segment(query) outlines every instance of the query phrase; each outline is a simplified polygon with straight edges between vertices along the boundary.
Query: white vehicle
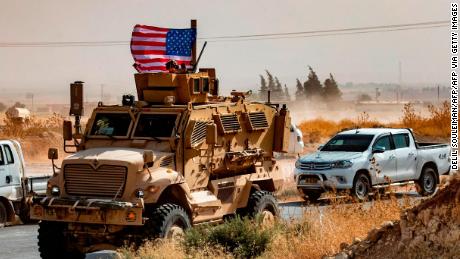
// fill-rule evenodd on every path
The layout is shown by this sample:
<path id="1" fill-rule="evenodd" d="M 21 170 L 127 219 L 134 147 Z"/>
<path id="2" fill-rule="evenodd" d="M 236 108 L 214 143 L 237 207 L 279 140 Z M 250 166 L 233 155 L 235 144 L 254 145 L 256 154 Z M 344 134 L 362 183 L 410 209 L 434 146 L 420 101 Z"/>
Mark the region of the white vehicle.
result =
<path id="1" fill-rule="evenodd" d="M 0 225 L 4 225 L 5 223 L 14 221 L 16 215 L 18 215 L 24 223 L 30 222 L 29 213 L 29 198 L 33 195 L 45 194 L 47 181 L 50 177 L 25 177 L 24 160 L 20 143 L 14 140 L 0 140 Z"/>
<path id="2" fill-rule="evenodd" d="M 304 148 L 303 135 L 300 129 L 298 128 L 293 124 L 291 124 L 290 131 L 289 144 L 288 153 L 291 154 L 301 154 Z"/>
<path id="3" fill-rule="evenodd" d="M 416 142 L 410 129 L 368 128 L 343 131 L 336 135 L 316 152 L 302 157 L 296 162 L 295 179 L 298 189 L 312 201 L 316 201 L 324 191 L 329 189 L 340 190 L 351 190 L 351 194 L 360 201 L 365 200 L 373 190 L 386 187 L 390 185 L 401 185 L 415 180 L 418 192 L 422 195 L 430 195 L 435 192 L 439 181 L 439 175 L 450 173 L 450 147 L 446 144 L 420 143 Z"/>

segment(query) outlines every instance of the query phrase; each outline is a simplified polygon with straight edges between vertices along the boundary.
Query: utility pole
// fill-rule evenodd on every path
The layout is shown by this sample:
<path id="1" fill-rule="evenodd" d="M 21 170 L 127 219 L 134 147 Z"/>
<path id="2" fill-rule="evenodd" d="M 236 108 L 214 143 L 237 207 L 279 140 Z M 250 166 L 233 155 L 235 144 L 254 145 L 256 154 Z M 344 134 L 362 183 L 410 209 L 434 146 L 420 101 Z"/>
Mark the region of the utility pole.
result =
<path id="1" fill-rule="evenodd" d="M 397 88 L 397 94 L 396 92 L 397 99 L 397 103 L 401 102 L 400 101 L 400 94 L 402 86 L 402 68 L 401 61 L 399 61 L 398 64 L 399 69 L 399 73 L 398 78 L 399 84 Z"/>
<path id="2" fill-rule="evenodd" d="M 439 104 L 440 101 L 440 87 L 438 84 L 437 89 L 437 100 Z"/>
<path id="3" fill-rule="evenodd" d="M 104 94 L 104 84 L 101 84 L 100 87 L 100 101 L 103 102 Z"/>

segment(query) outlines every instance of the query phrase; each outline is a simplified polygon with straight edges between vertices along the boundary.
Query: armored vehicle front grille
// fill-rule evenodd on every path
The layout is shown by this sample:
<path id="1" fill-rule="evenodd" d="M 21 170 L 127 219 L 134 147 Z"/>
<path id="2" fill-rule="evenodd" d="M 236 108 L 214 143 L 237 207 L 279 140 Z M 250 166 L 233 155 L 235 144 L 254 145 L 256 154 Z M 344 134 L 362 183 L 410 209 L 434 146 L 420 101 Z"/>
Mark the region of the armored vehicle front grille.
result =
<path id="1" fill-rule="evenodd" d="M 216 124 L 218 124 L 220 129 L 222 133 L 235 133 L 241 131 L 241 127 L 238 118 L 236 114 L 227 114 L 223 115 L 219 115 L 214 118 L 217 119 Z"/>
<path id="2" fill-rule="evenodd" d="M 206 125 L 209 123 L 205 121 L 195 121 L 194 124 L 191 136 L 191 146 L 193 147 L 201 143 L 206 137 Z"/>
<path id="3" fill-rule="evenodd" d="M 268 128 L 268 124 L 267 119 L 264 112 L 252 112 L 248 114 L 250 125 L 251 130 L 262 130 Z"/>
<path id="4" fill-rule="evenodd" d="M 64 171 L 65 189 L 67 194 L 71 195 L 91 197 L 106 197 L 108 198 L 121 197 L 123 193 L 126 181 L 127 172 L 127 168 L 122 166 L 103 165 L 95 169 L 91 166 L 87 164 L 73 164 L 64 166 Z"/>
<path id="5" fill-rule="evenodd" d="M 332 164 L 329 162 L 303 162 L 301 163 L 300 164 L 300 169 L 305 170 L 325 170 L 330 169 L 332 168 Z"/>

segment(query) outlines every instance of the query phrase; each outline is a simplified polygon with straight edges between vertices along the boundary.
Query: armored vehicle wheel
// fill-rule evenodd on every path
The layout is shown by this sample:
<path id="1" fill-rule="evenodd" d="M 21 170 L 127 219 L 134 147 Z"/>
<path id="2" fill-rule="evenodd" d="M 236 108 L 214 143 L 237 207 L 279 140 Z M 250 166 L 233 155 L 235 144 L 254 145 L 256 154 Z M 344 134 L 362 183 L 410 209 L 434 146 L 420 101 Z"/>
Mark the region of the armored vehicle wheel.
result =
<path id="1" fill-rule="evenodd" d="M 303 198 L 308 201 L 312 203 L 317 203 L 319 199 L 320 198 L 322 193 L 317 191 L 303 191 L 303 193 L 305 196 Z"/>
<path id="2" fill-rule="evenodd" d="M 38 242 L 39 250 L 41 258 L 48 259 L 68 258 L 71 259 L 81 259 L 85 258 L 85 254 L 75 250 L 75 249 L 70 246 L 71 242 L 64 234 L 65 224 L 58 222 L 42 221 L 39 223 L 38 238 Z"/>
<path id="3" fill-rule="evenodd" d="M 351 188 L 352 195 L 357 201 L 361 202 L 367 200 L 368 197 L 371 190 L 371 182 L 368 176 L 364 173 L 357 173 L 357 174 L 354 179 L 352 190 Z"/>
<path id="4" fill-rule="evenodd" d="M 423 196 L 428 196 L 432 194 L 436 191 L 438 181 L 437 179 L 437 175 L 434 169 L 430 167 L 425 167 L 427 168 L 424 168 L 420 177 L 416 182 L 416 188 L 418 193 Z"/>
<path id="5" fill-rule="evenodd" d="M 147 234 L 147 238 L 151 239 L 156 238 L 178 239 L 182 237 L 185 230 L 191 227 L 190 219 L 186 212 L 181 206 L 174 204 L 170 203 L 166 203 L 154 209 L 151 215 L 151 218 L 146 222 L 145 227 Z"/>
<path id="6" fill-rule="evenodd" d="M 7 221 L 8 217 L 7 210 L 4 204 L 0 200 L 0 225 L 4 225 Z"/>
<path id="7" fill-rule="evenodd" d="M 279 211 L 278 204 L 275 198 L 271 192 L 265 191 L 254 191 L 249 198 L 247 208 L 246 206 L 245 214 L 250 217 L 253 217 L 259 214 L 262 216 L 262 221 L 265 223 L 272 222 L 275 218 L 279 216 Z"/>

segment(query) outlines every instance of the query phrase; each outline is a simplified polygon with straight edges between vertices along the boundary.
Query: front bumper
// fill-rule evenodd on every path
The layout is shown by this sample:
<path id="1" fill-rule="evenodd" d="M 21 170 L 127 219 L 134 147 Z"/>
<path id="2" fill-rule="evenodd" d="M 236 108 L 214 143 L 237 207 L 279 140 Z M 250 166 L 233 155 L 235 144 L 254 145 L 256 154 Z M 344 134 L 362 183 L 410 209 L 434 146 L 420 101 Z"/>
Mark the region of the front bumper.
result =
<path id="1" fill-rule="evenodd" d="M 57 198 L 52 198 L 48 197 L 42 198 L 37 197 L 33 199 L 30 214 L 31 218 L 37 220 L 52 221 L 56 221 L 74 223 L 100 224 L 113 225 L 130 225 L 134 226 L 139 225 L 143 225 L 144 221 L 142 216 L 143 208 L 134 206 L 134 204 L 127 202 L 123 202 L 99 199 L 81 199 L 77 200 L 73 199 Z"/>
<path id="2" fill-rule="evenodd" d="M 301 170 L 296 168 L 294 173 L 296 182 L 297 188 L 305 190 L 317 190 L 321 191 L 332 190 L 342 190 L 351 189 L 353 185 L 353 180 L 354 174 L 352 169 L 341 169 L 321 170 L 315 171 L 311 170 L 309 171 Z"/>

